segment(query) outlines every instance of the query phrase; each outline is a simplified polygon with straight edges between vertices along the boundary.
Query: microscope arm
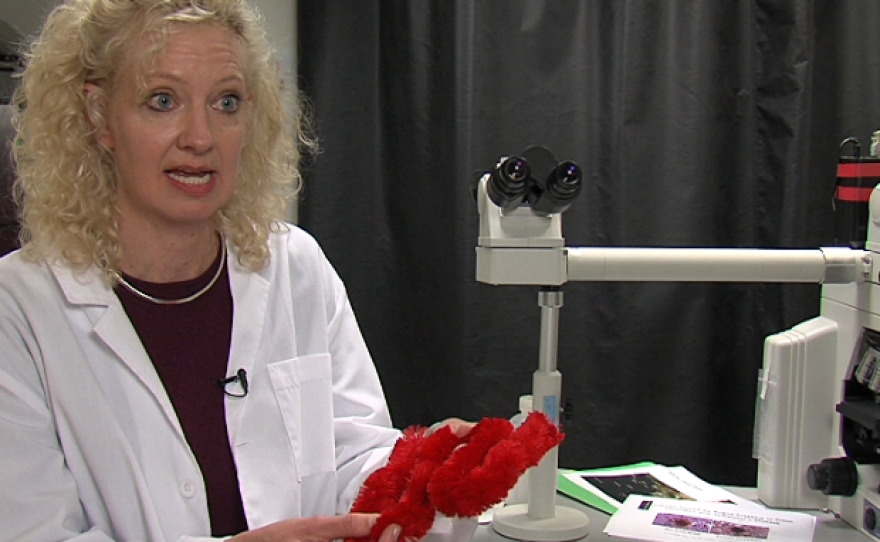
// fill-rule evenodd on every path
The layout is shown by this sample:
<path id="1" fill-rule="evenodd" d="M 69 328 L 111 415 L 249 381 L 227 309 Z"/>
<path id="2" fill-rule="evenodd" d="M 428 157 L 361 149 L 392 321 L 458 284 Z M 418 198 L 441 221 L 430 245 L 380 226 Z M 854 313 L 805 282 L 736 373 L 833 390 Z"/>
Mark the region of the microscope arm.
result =
<path id="1" fill-rule="evenodd" d="M 763 249 L 669 248 L 567 248 L 567 280 L 572 281 L 718 282 L 795 283 L 840 284 L 867 281 L 871 275 L 872 260 L 869 252 L 844 248 L 835 247 L 807 250 Z"/>

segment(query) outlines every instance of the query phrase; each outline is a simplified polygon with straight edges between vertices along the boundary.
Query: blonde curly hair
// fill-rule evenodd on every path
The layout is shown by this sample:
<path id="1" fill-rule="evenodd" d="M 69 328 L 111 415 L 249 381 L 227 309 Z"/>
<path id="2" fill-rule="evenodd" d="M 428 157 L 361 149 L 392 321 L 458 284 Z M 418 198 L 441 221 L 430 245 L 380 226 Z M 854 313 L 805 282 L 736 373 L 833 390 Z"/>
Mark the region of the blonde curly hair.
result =
<path id="1" fill-rule="evenodd" d="M 112 153 L 98 142 L 95 128 L 104 122 L 105 93 L 113 92 L 115 80 L 132 45 L 147 36 L 160 38 L 147 41 L 158 45 L 144 54 L 158 55 L 174 26 L 182 24 L 208 24 L 223 27 L 238 37 L 242 45 L 245 82 L 251 100 L 248 131 L 242 150 L 238 186 L 230 202 L 220 210 L 217 226 L 237 248 L 239 261 L 249 269 L 258 270 L 269 262 L 268 238 L 271 231 L 284 227 L 280 221 L 288 199 L 298 191 L 302 180 L 298 167 L 301 149 L 315 150 L 315 141 L 308 136 L 302 102 L 290 88 L 283 88 L 273 51 L 263 31 L 259 15 L 243 0 L 68 0 L 51 12 L 40 35 L 24 54 L 25 67 L 12 101 L 17 108 L 13 120 L 18 136 L 13 149 L 17 172 L 14 194 L 19 207 L 23 255 L 32 259 L 62 259 L 78 270 L 97 265 L 112 284 L 122 256 L 115 210 L 117 174 Z M 86 82 L 101 82 L 98 92 L 85 93 Z"/>

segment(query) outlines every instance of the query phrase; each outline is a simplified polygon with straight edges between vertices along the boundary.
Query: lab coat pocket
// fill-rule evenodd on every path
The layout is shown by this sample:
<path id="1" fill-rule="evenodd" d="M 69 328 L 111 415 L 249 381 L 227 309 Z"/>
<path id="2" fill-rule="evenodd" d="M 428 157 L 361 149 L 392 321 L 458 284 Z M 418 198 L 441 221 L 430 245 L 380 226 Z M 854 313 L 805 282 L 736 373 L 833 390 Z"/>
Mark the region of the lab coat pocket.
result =
<path id="1" fill-rule="evenodd" d="M 333 431 L 333 419 L 331 359 L 329 354 L 315 354 L 269 364 L 268 368 L 275 395 L 293 451 L 296 466 L 302 477 L 335 470 L 335 445 Z"/>

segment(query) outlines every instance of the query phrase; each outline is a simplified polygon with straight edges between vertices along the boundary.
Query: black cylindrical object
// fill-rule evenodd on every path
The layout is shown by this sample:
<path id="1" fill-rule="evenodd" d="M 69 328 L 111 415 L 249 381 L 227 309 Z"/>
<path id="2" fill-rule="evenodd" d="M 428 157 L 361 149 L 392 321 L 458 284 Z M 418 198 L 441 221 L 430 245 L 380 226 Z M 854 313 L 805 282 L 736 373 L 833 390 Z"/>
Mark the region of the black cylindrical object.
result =
<path id="1" fill-rule="evenodd" d="M 807 472 L 807 479 L 808 485 L 811 489 L 822 492 L 826 495 L 841 496 L 851 496 L 855 494 L 858 484 L 858 474 L 855 461 L 847 457 L 822 459 L 821 463 L 810 465 Z"/>
<path id="2" fill-rule="evenodd" d="M 503 159 L 492 171 L 487 186 L 487 192 L 490 199 L 505 212 L 512 210 L 519 206 L 524 200 L 528 191 L 531 172 L 529 164 L 522 158 L 514 156 Z"/>
<path id="3" fill-rule="evenodd" d="M 855 145 L 853 155 L 847 156 L 840 155 L 837 170 L 836 187 L 833 200 L 834 216 L 834 245 L 847 246 L 856 249 L 864 249 L 867 237 L 869 212 L 869 200 L 875 186 L 880 183 L 880 158 L 873 156 L 861 157 L 857 139 L 850 138 L 841 143 L 841 148 L 850 141 Z"/>
<path id="4" fill-rule="evenodd" d="M 552 170 L 542 185 L 543 190 L 533 190 L 528 199 L 533 211 L 540 215 L 547 215 L 561 213 L 568 209 L 581 190 L 582 182 L 582 175 L 579 166 L 573 162 L 568 161 L 557 164 Z"/>

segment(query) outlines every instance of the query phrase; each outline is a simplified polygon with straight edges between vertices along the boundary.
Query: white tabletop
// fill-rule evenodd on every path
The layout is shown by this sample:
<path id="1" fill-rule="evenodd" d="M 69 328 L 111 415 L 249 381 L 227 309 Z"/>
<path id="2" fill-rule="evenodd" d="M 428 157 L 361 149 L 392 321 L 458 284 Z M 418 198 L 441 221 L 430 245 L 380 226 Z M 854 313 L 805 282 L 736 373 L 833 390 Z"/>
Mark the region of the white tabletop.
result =
<path id="1" fill-rule="evenodd" d="M 850 526 L 845 522 L 828 513 L 816 512 L 806 512 L 818 516 L 813 542 L 869 542 L 870 538 Z M 557 495 L 557 504 L 564 506 L 573 507 L 586 513 L 590 520 L 588 536 L 580 540 L 589 542 L 621 542 L 621 538 L 607 536 L 602 532 L 610 516 L 600 511 L 585 505 L 562 495 Z M 492 529 L 490 525 L 480 525 L 473 537 L 473 542 L 504 541 L 511 540 L 500 535 Z M 752 488 L 725 488 L 746 498 L 756 498 L 756 490 Z"/>

